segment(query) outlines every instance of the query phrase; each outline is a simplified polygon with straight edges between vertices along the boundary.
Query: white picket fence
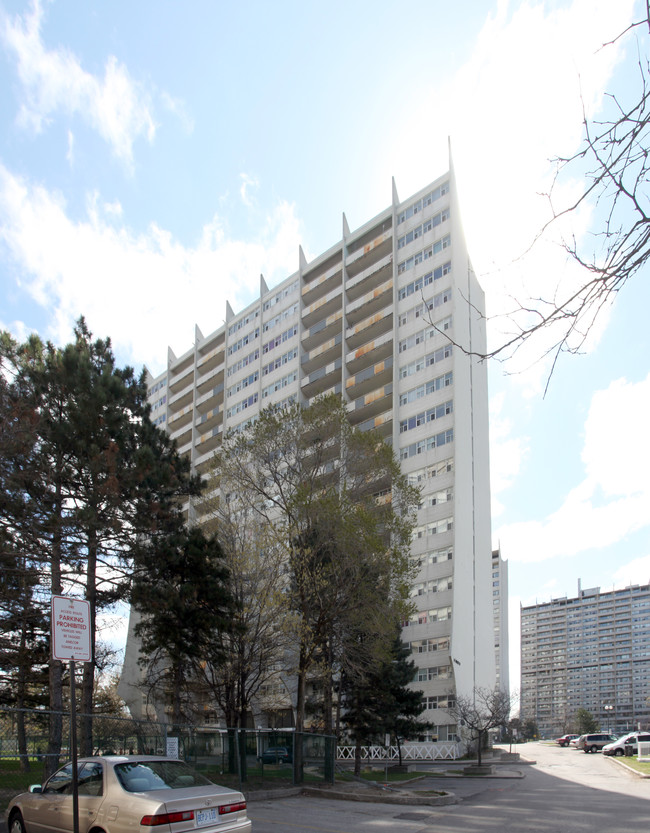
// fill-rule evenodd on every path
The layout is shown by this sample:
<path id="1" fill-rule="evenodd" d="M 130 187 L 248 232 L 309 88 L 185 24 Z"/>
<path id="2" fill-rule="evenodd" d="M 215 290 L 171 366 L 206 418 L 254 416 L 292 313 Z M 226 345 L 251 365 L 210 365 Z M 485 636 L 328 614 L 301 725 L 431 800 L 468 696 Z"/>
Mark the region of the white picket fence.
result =
<path id="1" fill-rule="evenodd" d="M 416 743 L 417 742 L 404 743 L 401 747 L 402 761 L 420 761 L 455 760 L 461 757 L 463 753 L 460 743 L 453 741 L 444 742 Z M 397 745 L 390 746 L 365 746 L 361 748 L 361 759 L 365 761 L 399 761 L 399 751 Z M 337 746 L 337 761 L 354 760 L 355 756 L 355 746 Z"/>

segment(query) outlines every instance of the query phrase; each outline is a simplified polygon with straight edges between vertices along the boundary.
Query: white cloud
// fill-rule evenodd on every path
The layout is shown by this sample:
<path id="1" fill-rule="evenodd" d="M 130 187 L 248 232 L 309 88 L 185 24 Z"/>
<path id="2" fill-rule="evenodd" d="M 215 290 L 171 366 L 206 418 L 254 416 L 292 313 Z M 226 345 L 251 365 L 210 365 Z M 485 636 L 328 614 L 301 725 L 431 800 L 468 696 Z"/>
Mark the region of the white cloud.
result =
<path id="1" fill-rule="evenodd" d="M 23 342 L 26 341 L 32 331 L 30 329 L 23 321 L 18 320 L 14 320 L 10 322 L 0 319 L 0 331 L 5 331 L 11 333 L 13 337 L 19 342 Z"/>
<path id="2" fill-rule="evenodd" d="M 299 223 L 290 204 L 278 203 L 260 230 L 258 238 L 247 242 L 228 238 L 218 217 L 203 228 L 198 243 L 192 248 L 184 247 L 166 230 L 152 223 L 145 234 L 136 234 L 122 223 L 119 203 L 103 203 L 97 194 L 88 195 L 86 218 L 75 222 L 68 217 L 63 197 L 17 177 L 0 165 L 0 238 L 9 251 L 22 282 L 37 303 L 50 310 L 51 328 L 46 335 L 58 344 L 70 339 L 74 320 L 83 313 L 97 336 L 110 335 L 117 350 L 138 367 L 145 362 L 153 373 L 162 370 L 168 344 L 183 352 L 194 336 L 189 324 L 196 321 L 206 335 L 222 323 L 227 299 L 236 310 L 259 292 L 259 275 L 263 272 L 271 285 L 298 268 Z"/>
<path id="3" fill-rule="evenodd" d="M 517 303 L 543 297 L 552 300 L 558 288 L 564 298 L 581 282 L 584 272 L 568 259 L 560 243 L 564 237 L 584 235 L 592 218 L 588 209 L 574 214 L 525 255 L 552 212 L 543 193 L 550 188 L 554 167 L 548 160 L 574 152 L 581 142 L 583 105 L 593 114 L 601 104 L 603 95 L 632 38 L 601 50 L 602 44 L 625 30 L 634 17 L 635 0 L 577 0 L 561 4 L 531 0 L 515 3 L 502 1 L 487 18 L 465 65 L 453 76 L 409 78 L 410 106 L 403 128 L 394 140 L 395 174 L 400 189 L 413 190 L 421 185 L 422 161 L 443 153 L 439 142 L 433 152 L 429 145 L 445 134 L 450 136 L 464 228 L 473 265 L 486 292 L 488 315 L 495 317 L 488 326 L 489 348 L 498 347 L 516 330 L 509 315 Z M 545 355 L 559 335 L 548 328 L 506 365 L 514 383 L 529 397 L 540 395 L 547 380 L 552 357 Z M 404 144 L 417 136 L 426 137 L 422 153 L 403 154 Z M 577 182 L 566 181 L 557 193 L 561 205 L 576 193 Z M 593 349 L 607 322 L 605 317 L 592 330 L 586 349 Z"/>
<path id="4" fill-rule="evenodd" d="M 585 479 L 569 493 L 558 510 L 545 519 L 506 525 L 495 531 L 495 539 L 499 540 L 513 562 L 536 562 L 559 556 L 572 556 L 589 550 L 611 547 L 631 533 L 649 525 L 650 483 L 646 475 L 650 467 L 650 442 L 644 418 L 650 407 L 650 375 L 644 380 L 634 384 L 621 379 L 612 383 L 609 387 L 594 394 L 585 425 L 585 437 L 582 458 L 585 465 Z"/>
<path id="5" fill-rule="evenodd" d="M 648 555 L 639 557 L 616 570 L 613 577 L 616 589 L 620 589 L 632 585 L 642 585 L 650 583 L 650 554 Z"/>
<path id="6" fill-rule="evenodd" d="M 585 440 L 582 457 L 589 480 L 607 496 L 632 496 L 637 494 L 650 496 L 648 469 L 650 462 L 650 436 L 648 432 L 648 415 L 650 411 L 650 373 L 646 379 L 636 384 L 631 384 L 624 379 L 613 381 L 606 390 L 598 391 L 594 394 L 585 427 Z"/>
<path id="7" fill-rule="evenodd" d="M 253 205 L 253 200 L 249 193 L 249 189 L 255 189 L 259 187 L 259 183 L 257 179 L 245 173 L 241 173 L 240 176 L 241 183 L 240 190 L 240 196 L 242 201 L 245 206 L 250 207 Z"/>
<path id="8" fill-rule="evenodd" d="M 134 141 L 142 137 L 151 142 L 156 130 L 150 97 L 146 89 L 130 77 L 127 69 L 112 55 L 107 59 L 103 78 L 99 79 L 83 69 L 75 55 L 66 48 L 47 49 L 40 34 L 44 15 L 40 0 L 33 0 L 30 12 L 12 19 L 4 16 L 0 36 L 5 45 L 16 57 L 18 76 L 23 86 L 25 98 L 19 113 L 19 123 L 39 133 L 55 114 L 60 112 L 80 117 L 102 136 L 119 159 L 128 165 L 132 162 Z"/>
<path id="9" fill-rule="evenodd" d="M 505 510 L 498 496 L 514 483 L 521 470 L 521 466 L 527 455 L 529 439 L 523 436 L 513 436 L 514 425 L 512 419 L 504 417 L 505 391 L 490 398 L 490 469 L 492 508 L 492 518 L 497 517 Z"/>

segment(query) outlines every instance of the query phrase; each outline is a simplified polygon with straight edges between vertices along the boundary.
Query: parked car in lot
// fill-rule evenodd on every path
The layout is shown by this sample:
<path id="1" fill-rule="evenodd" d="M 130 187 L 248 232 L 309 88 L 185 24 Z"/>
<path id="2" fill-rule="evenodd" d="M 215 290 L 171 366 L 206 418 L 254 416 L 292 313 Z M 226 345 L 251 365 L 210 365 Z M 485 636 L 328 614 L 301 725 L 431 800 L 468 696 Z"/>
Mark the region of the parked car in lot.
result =
<path id="1" fill-rule="evenodd" d="M 241 792 L 214 784 L 180 760 L 149 756 L 108 756 L 78 759 L 79 833 L 87 833 L 91 830 L 101 833 L 127 833 L 169 830 L 179 833 L 200 829 L 208 833 L 250 833 L 251 823 L 247 816 L 245 799 Z M 56 772 L 42 785 L 32 787 L 29 792 L 20 794 L 10 802 L 7 813 L 8 833 L 70 833 L 73 829 L 73 766 L 70 762 Z"/>
<path id="2" fill-rule="evenodd" d="M 556 738 L 555 742 L 562 747 L 568 747 L 571 741 L 580 737 L 576 734 L 565 734 L 558 738 Z"/>
<path id="3" fill-rule="evenodd" d="M 638 741 L 645 741 L 650 742 L 650 732 L 643 732 L 633 731 L 619 738 L 615 741 L 604 746 L 602 750 L 605 755 L 609 755 L 622 756 L 626 754 L 638 755 Z"/>
<path id="4" fill-rule="evenodd" d="M 270 746 L 257 758 L 262 763 L 288 763 L 292 762 L 292 751 L 289 747 L 275 746 Z"/>
<path id="5" fill-rule="evenodd" d="M 582 749 L 585 753 L 601 751 L 605 745 L 616 740 L 616 736 L 609 733 L 600 732 L 598 733 L 585 734 L 579 739 L 578 748 Z"/>
<path id="6" fill-rule="evenodd" d="M 571 740 L 569 744 L 570 747 L 575 749 L 580 748 L 580 744 L 584 735 L 579 735 Z"/>

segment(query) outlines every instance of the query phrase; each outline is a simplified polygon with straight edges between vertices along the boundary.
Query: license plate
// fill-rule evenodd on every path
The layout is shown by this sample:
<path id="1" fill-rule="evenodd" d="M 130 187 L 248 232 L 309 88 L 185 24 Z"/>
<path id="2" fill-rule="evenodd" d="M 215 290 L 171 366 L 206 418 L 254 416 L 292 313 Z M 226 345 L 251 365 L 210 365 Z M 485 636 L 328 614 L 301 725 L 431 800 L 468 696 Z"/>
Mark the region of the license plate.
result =
<path id="1" fill-rule="evenodd" d="M 199 810 L 195 811 L 195 820 L 196 828 L 214 823 L 218 821 L 218 808 L 211 808 L 206 810 Z"/>

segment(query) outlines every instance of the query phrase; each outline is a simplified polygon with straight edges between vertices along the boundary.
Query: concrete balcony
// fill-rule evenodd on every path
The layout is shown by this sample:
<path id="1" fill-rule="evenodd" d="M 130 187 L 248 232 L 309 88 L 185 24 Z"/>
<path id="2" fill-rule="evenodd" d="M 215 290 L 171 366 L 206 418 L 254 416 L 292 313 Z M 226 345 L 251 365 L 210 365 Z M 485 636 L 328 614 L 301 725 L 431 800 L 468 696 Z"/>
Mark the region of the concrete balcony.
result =
<path id="1" fill-rule="evenodd" d="M 212 369 L 218 365 L 223 364 L 225 357 L 225 347 L 223 341 L 222 343 L 205 354 L 199 357 L 197 363 L 197 367 L 202 374 Z"/>
<path id="2" fill-rule="evenodd" d="M 393 262 L 392 253 L 385 256 L 365 269 L 353 278 L 348 280 L 346 284 L 346 291 L 348 299 L 351 301 L 355 300 L 380 285 L 388 279 L 392 277 L 392 264 Z"/>
<path id="3" fill-rule="evenodd" d="M 374 289 L 366 293 L 356 300 L 349 304 L 346 309 L 346 319 L 349 326 L 353 326 L 363 319 L 375 314 L 388 305 L 392 305 L 393 297 L 393 282 L 392 277 Z"/>
<path id="4" fill-rule="evenodd" d="M 205 476 L 211 469 L 216 448 L 211 448 L 197 455 L 194 461 L 194 467 L 197 472 L 203 476 Z"/>
<path id="5" fill-rule="evenodd" d="M 389 439 L 392 435 L 393 421 L 392 414 L 392 410 L 390 410 L 355 424 L 356 428 L 361 431 L 375 430 L 385 440 Z"/>
<path id="6" fill-rule="evenodd" d="M 348 276 L 353 277 L 372 265 L 386 255 L 392 253 L 392 229 L 388 229 L 356 251 L 349 255 L 346 261 L 346 269 Z"/>
<path id="7" fill-rule="evenodd" d="M 338 310 L 331 315 L 315 324 L 307 331 L 304 333 L 301 345 L 301 349 L 306 352 L 309 352 L 319 345 L 332 338 L 342 331 L 342 321 L 343 315 L 342 310 Z"/>
<path id="8" fill-rule="evenodd" d="M 331 266 L 322 274 L 316 278 L 305 283 L 302 289 L 302 301 L 304 305 L 311 305 L 326 293 L 330 292 L 336 287 L 341 285 L 342 281 L 342 259 L 339 254 L 339 262 Z"/>
<path id="9" fill-rule="evenodd" d="M 392 381 L 393 375 L 393 357 L 391 356 L 384 361 L 378 362 L 371 366 L 366 368 L 355 375 L 346 379 L 346 392 L 351 400 L 355 400 L 362 396 L 364 396 L 381 386 L 389 385 Z"/>
<path id="10" fill-rule="evenodd" d="M 334 395 L 339 396 L 342 392 L 342 384 L 339 382 L 331 387 L 322 391 L 321 391 L 308 400 L 307 398 L 307 406 L 313 405 L 316 400 L 318 396 Z"/>
<path id="11" fill-rule="evenodd" d="M 172 433 L 171 438 L 175 440 L 179 449 L 191 447 L 192 433 L 192 425 L 190 424 Z"/>
<path id="12" fill-rule="evenodd" d="M 200 395 L 215 387 L 218 382 L 223 382 L 224 372 L 224 364 L 222 360 L 221 362 L 207 369 L 202 368 L 200 374 L 197 375 L 196 386 Z"/>
<path id="13" fill-rule="evenodd" d="M 393 386 L 392 383 L 386 385 L 371 392 L 350 402 L 348 406 L 348 411 L 350 422 L 355 425 L 365 422 L 387 412 L 392 406 L 392 396 Z"/>
<path id="14" fill-rule="evenodd" d="M 368 341 L 375 339 L 384 334 L 392 329 L 393 321 L 393 308 L 389 307 L 379 312 L 372 316 L 361 321 L 357 325 L 346 330 L 346 344 L 349 350 L 353 350 Z"/>
<path id="15" fill-rule="evenodd" d="M 196 467 L 206 453 L 213 452 L 221 444 L 223 429 L 222 425 L 218 425 L 199 436 L 195 443 L 195 447 L 197 455 L 194 461 Z"/>
<path id="16" fill-rule="evenodd" d="M 169 370 L 169 377 L 168 388 L 171 394 L 175 394 L 182 390 L 192 383 L 194 378 L 194 365 L 191 360 L 188 364 L 177 370 Z"/>
<path id="17" fill-rule="evenodd" d="M 393 354 L 393 333 L 392 330 L 377 338 L 365 343 L 360 347 L 348 353 L 346 357 L 347 370 L 350 375 L 355 375 L 371 364 L 385 359 Z"/>
<path id="18" fill-rule="evenodd" d="M 223 423 L 223 405 L 219 405 L 219 406 L 201 415 L 195 421 L 195 426 L 200 435 L 204 435 L 207 431 L 212 429 L 217 425 Z"/>
<path id="19" fill-rule="evenodd" d="M 191 433 L 188 440 L 183 443 L 183 445 L 179 444 L 178 448 L 178 452 L 180 456 L 185 456 L 190 455 L 192 448 L 192 444 Z"/>
<path id="20" fill-rule="evenodd" d="M 339 332 L 335 337 L 320 345 L 310 352 L 302 355 L 301 365 L 304 372 L 310 373 L 324 364 L 327 364 L 334 360 L 341 355 L 342 334 Z"/>
<path id="21" fill-rule="evenodd" d="M 168 414 L 168 429 L 172 438 L 176 439 L 179 434 L 187 424 L 191 422 L 193 411 L 193 407 L 191 403 L 179 411 Z"/>
<path id="22" fill-rule="evenodd" d="M 316 396 L 334 385 L 341 382 L 341 375 L 342 361 L 340 357 L 338 359 L 326 366 L 315 371 L 307 377 L 302 380 L 301 387 L 301 391 L 303 395 L 309 398 Z"/>
<path id="23" fill-rule="evenodd" d="M 222 382 L 198 397 L 195 404 L 196 408 L 199 413 L 205 413 L 223 403 L 224 397 L 224 384 Z"/>
<path id="24" fill-rule="evenodd" d="M 322 319 L 341 309 L 343 295 L 341 286 L 340 285 L 331 291 L 308 307 L 302 310 L 302 316 L 303 326 L 307 329 L 311 327 Z"/>
<path id="25" fill-rule="evenodd" d="M 179 408 L 183 408 L 193 400 L 194 387 L 193 374 L 192 374 L 187 385 L 183 389 L 178 388 L 175 394 L 169 397 L 168 402 L 169 407 L 175 411 Z"/>

